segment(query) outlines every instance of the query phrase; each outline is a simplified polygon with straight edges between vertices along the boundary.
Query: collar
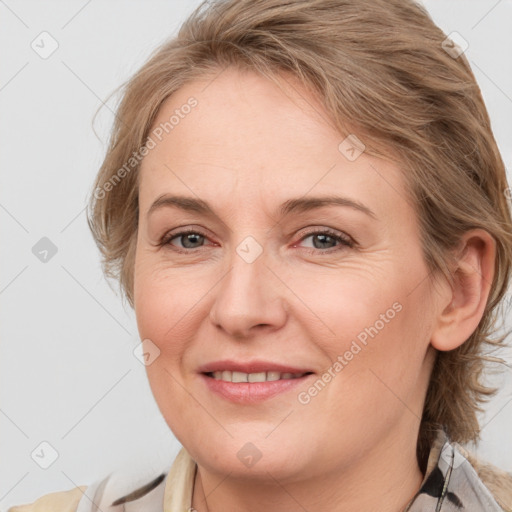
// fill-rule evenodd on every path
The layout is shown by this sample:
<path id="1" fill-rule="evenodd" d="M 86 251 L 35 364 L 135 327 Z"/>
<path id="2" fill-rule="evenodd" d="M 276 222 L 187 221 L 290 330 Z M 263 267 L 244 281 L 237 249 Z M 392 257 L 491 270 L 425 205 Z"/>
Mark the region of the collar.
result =
<path id="1" fill-rule="evenodd" d="M 418 492 L 407 506 L 403 512 L 446 512 L 454 510 L 458 512 L 469 512 L 477 510 L 484 510 L 488 512 L 502 512 L 510 509 L 501 507 L 483 482 L 472 464 L 473 460 L 464 449 L 456 443 L 452 443 L 444 431 L 439 429 L 430 451 L 425 475 Z M 192 494 L 197 465 L 188 452 L 183 447 L 178 454 L 168 473 L 165 483 L 163 510 L 167 512 L 186 512 L 192 509 Z"/>
<path id="2" fill-rule="evenodd" d="M 163 512 L 186 512 L 192 509 L 192 498 L 193 486 L 197 465 L 185 448 L 181 448 L 167 476 L 165 484 L 163 507 Z"/>
<path id="3" fill-rule="evenodd" d="M 503 512 L 503 508 L 498 503 L 481 479 L 475 468 L 469 461 L 467 452 L 456 443 L 452 443 L 444 431 L 439 430 L 430 452 L 427 464 L 427 468 L 424 479 L 418 492 L 405 509 L 404 512 L 442 512 L 446 511 L 469 512 L 479 510 L 490 512 Z"/>

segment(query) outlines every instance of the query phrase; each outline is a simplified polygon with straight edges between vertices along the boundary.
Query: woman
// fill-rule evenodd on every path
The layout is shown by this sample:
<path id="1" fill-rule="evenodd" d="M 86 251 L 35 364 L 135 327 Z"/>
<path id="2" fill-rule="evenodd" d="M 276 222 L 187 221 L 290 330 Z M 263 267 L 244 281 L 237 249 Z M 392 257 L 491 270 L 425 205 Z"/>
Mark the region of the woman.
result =
<path id="1" fill-rule="evenodd" d="M 88 487 L 47 496 L 23 510 L 42 510 L 45 498 L 53 510 L 279 511 L 512 511 L 512 475 L 478 461 L 460 445 L 478 439 L 477 410 L 491 391 L 481 384 L 487 350 L 503 344 L 496 334 L 496 312 L 509 284 L 512 258 L 512 228 L 505 171 L 477 83 L 465 58 L 415 2 L 399 0 L 230 0 L 203 4 L 182 27 L 178 36 L 160 48 L 126 86 L 109 148 L 92 195 L 89 224 L 103 256 L 107 276 L 116 276 L 135 311 L 150 385 L 165 420 L 183 447 L 169 472 L 124 496 L 115 495 L 107 477 Z"/>

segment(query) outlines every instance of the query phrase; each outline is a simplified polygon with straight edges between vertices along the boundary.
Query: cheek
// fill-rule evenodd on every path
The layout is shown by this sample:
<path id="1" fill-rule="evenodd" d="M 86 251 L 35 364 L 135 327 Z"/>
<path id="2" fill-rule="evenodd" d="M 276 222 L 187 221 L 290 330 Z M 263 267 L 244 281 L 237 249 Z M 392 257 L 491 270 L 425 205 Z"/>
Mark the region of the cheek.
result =
<path id="1" fill-rule="evenodd" d="M 317 343 L 326 344 L 324 348 L 329 352 L 349 349 L 350 340 L 359 338 L 363 342 L 369 337 L 368 330 L 375 332 L 375 323 L 378 333 L 387 329 L 388 325 L 394 321 L 402 307 L 400 299 L 403 294 L 399 283 L 391 278 L 388 270 L 386 277 L 378 268 L 370 270 L 361 268 L 348 269 L 344 268 L 337 272 L 333 271 L 322 275 L 316 275 L 311 279 L 296 280 L 290 285 L 309 311 L 306 315 L 295 315 L 294 319 L 303 318 L 303 327 L 310 330 L 310 335 Z M 320 324 L 321 331 L 312 331 L 313 324 Z M 312 313 L 317 318 L 314 323 Z M 311 318 L 311 322 L 304 319 Z"/>
<path id="2" fill-rule="evenodd" d="M 151 339 L 154 343 L 165 345 L 167 341 L 179 341 L 187 334 L 183 332 L 184 324 L 190 321 L 190 315 L 194 316 L 194 311 L 204 294 L 203 280 L 198 274 L 193 275 L 167 268 L 161 262 L 155 261 L 150 257 L 136 259 L 134 279 L 135 310 L 140 336 Z"/>
<path id="3" fill-rule="evenodd" d="M 332 390 L 326 393 L 330 402 L 344 402 L 344 407 L 354 407 L 354 413 L 370 414 L 370 410 L 361 410 L 361 403 L 394 402 L 400 408 L 400 397 L 411 397 L 424 381 L 423 366 L 429 340 L 429 302 L 427 280 L 421 281 L 427 271 L 419 264 L 409 272 L 404 272 L 397 268 L 388 267 L 385 277 L 378 272 L 341 275 L 338 279 L 315 279 L 315 289 L 303 286 L 299 292 L 321 323 L 321 330 L 314 330 L 311 323 L 304 321 L 302 327 L 329 358 L 325 370 L 337 376 L 332 379 L 326 377 L 332 384 L 326 385 Z"/>
<path id="4" fill-rule="evenodd" d="M 188 386 L 192 368 L 190 358 L 191 346 L 198 335 L 198 331 L 208 312 L 205 309 L 205 296 L 212 285 L 205 273 L 178 271 L 149 258 L 145 261 L 139 260 L 136 266 L 134 280 L 135 311 L 140 340 L 150 340 L 157 348 L 160 353 L 151 365 L 146 366 L 147 375 L 155 398 L 161 408 L 181 409 L 190 397 L 183 393 L 183 386 Z M 170 413 L 162 410 L 167 419 Z"/>
<path id="5" fill-rule="evenodd" d="M 136 273 L 134 290 L 135 298 L 135 310 L 140 340 L 149 340 L 159 349 L 159 355 L 150 364 L 145 367 L 150 388 L 164 419 L 179 441 L 183 442 L 182 434 L 186 436 L 187 426 L 193 424 L 201 412 L 186 390 L 186 377 L 183 362 L 191 335 L 190 315 L 193 308 L 191 295 L 181 292 L 179 280 L 164 278 L 160 272 L 147 272 L 140 267 Z"/>

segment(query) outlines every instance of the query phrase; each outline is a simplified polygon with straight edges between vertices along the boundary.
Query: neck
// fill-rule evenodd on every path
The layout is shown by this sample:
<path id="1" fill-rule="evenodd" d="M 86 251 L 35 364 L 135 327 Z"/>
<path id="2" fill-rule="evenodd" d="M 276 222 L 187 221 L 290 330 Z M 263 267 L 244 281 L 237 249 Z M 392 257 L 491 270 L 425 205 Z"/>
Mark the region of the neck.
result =
<path id="1" fill-rule="evenodd" d="M 396 434 L 375 447 L 355 465 L 345 468 L 334 468 L 328 472 L 320 472 L 314 477 L 290 479 L 285 482 L 274 477 L 270 472 L 264 471 L 256 478 L 252 478 L 208 472 L 203 466 L 198 466 L 192 504 L 194 510 L 198 512 L 233 512 L 241 510 L 249 510 L 256 512 L 275 510 L 282 512 L 295 512 L 299 510 L 327 510 L 335 512 L 359 512 L 363 510 L 379 510 L 379 512 L 399 512 L 403 511 L 419 489 L 423 478 L 416 457 L 416 443 L 404 443 L 404 438 Z"/>

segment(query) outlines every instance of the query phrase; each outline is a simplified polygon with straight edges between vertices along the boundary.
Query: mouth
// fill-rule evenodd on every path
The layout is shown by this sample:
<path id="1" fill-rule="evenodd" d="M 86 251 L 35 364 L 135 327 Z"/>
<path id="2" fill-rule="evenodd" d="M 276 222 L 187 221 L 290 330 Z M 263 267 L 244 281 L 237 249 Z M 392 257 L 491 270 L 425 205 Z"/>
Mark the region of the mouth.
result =
<path id="1" fill-rule="evenodd" d="M 240 404 L 252 404 L 266 400 L 279 395 L 285 396 L 286 393 L 302 385 L 315 374 L 309 369 L 293 367 L 264 361 L 256 361 L 243 363 L 225 360 L 212 363 L 200 367 L 198 372 L 208 391 L 214 395 L 228 401 Z"/>
<path id="2" fill-rule="evenodd" d="M 208 391 L 213 395 L 233 403 L 240 404 L 256 404 L 275 397 L 280 396 L 284 399 L 291 400 L 296 400 L 296 396 L 291 397 L 289 393 L 302 384 L 305 389 L 307 380 L 311 378 L 314 374 L 310 372 L 295 374 L 290 373 L 270 372 L 247 373 L 226 371 L 200 374 L 201 377 Z"/>
<path id="3" fill-rule="evenodd" d="M 232 383 L 249 383 L 272 382 L 282 380 L 291 380 L 301 378 L 314 372 L 309 372 L 293 373 L 289 372 L 267 371 L 251 373 L 236 371 L 222 370 L 224 371 L 207 372 L 203 373 L 208 377 L 213 378 L 214 380 Z"/>

